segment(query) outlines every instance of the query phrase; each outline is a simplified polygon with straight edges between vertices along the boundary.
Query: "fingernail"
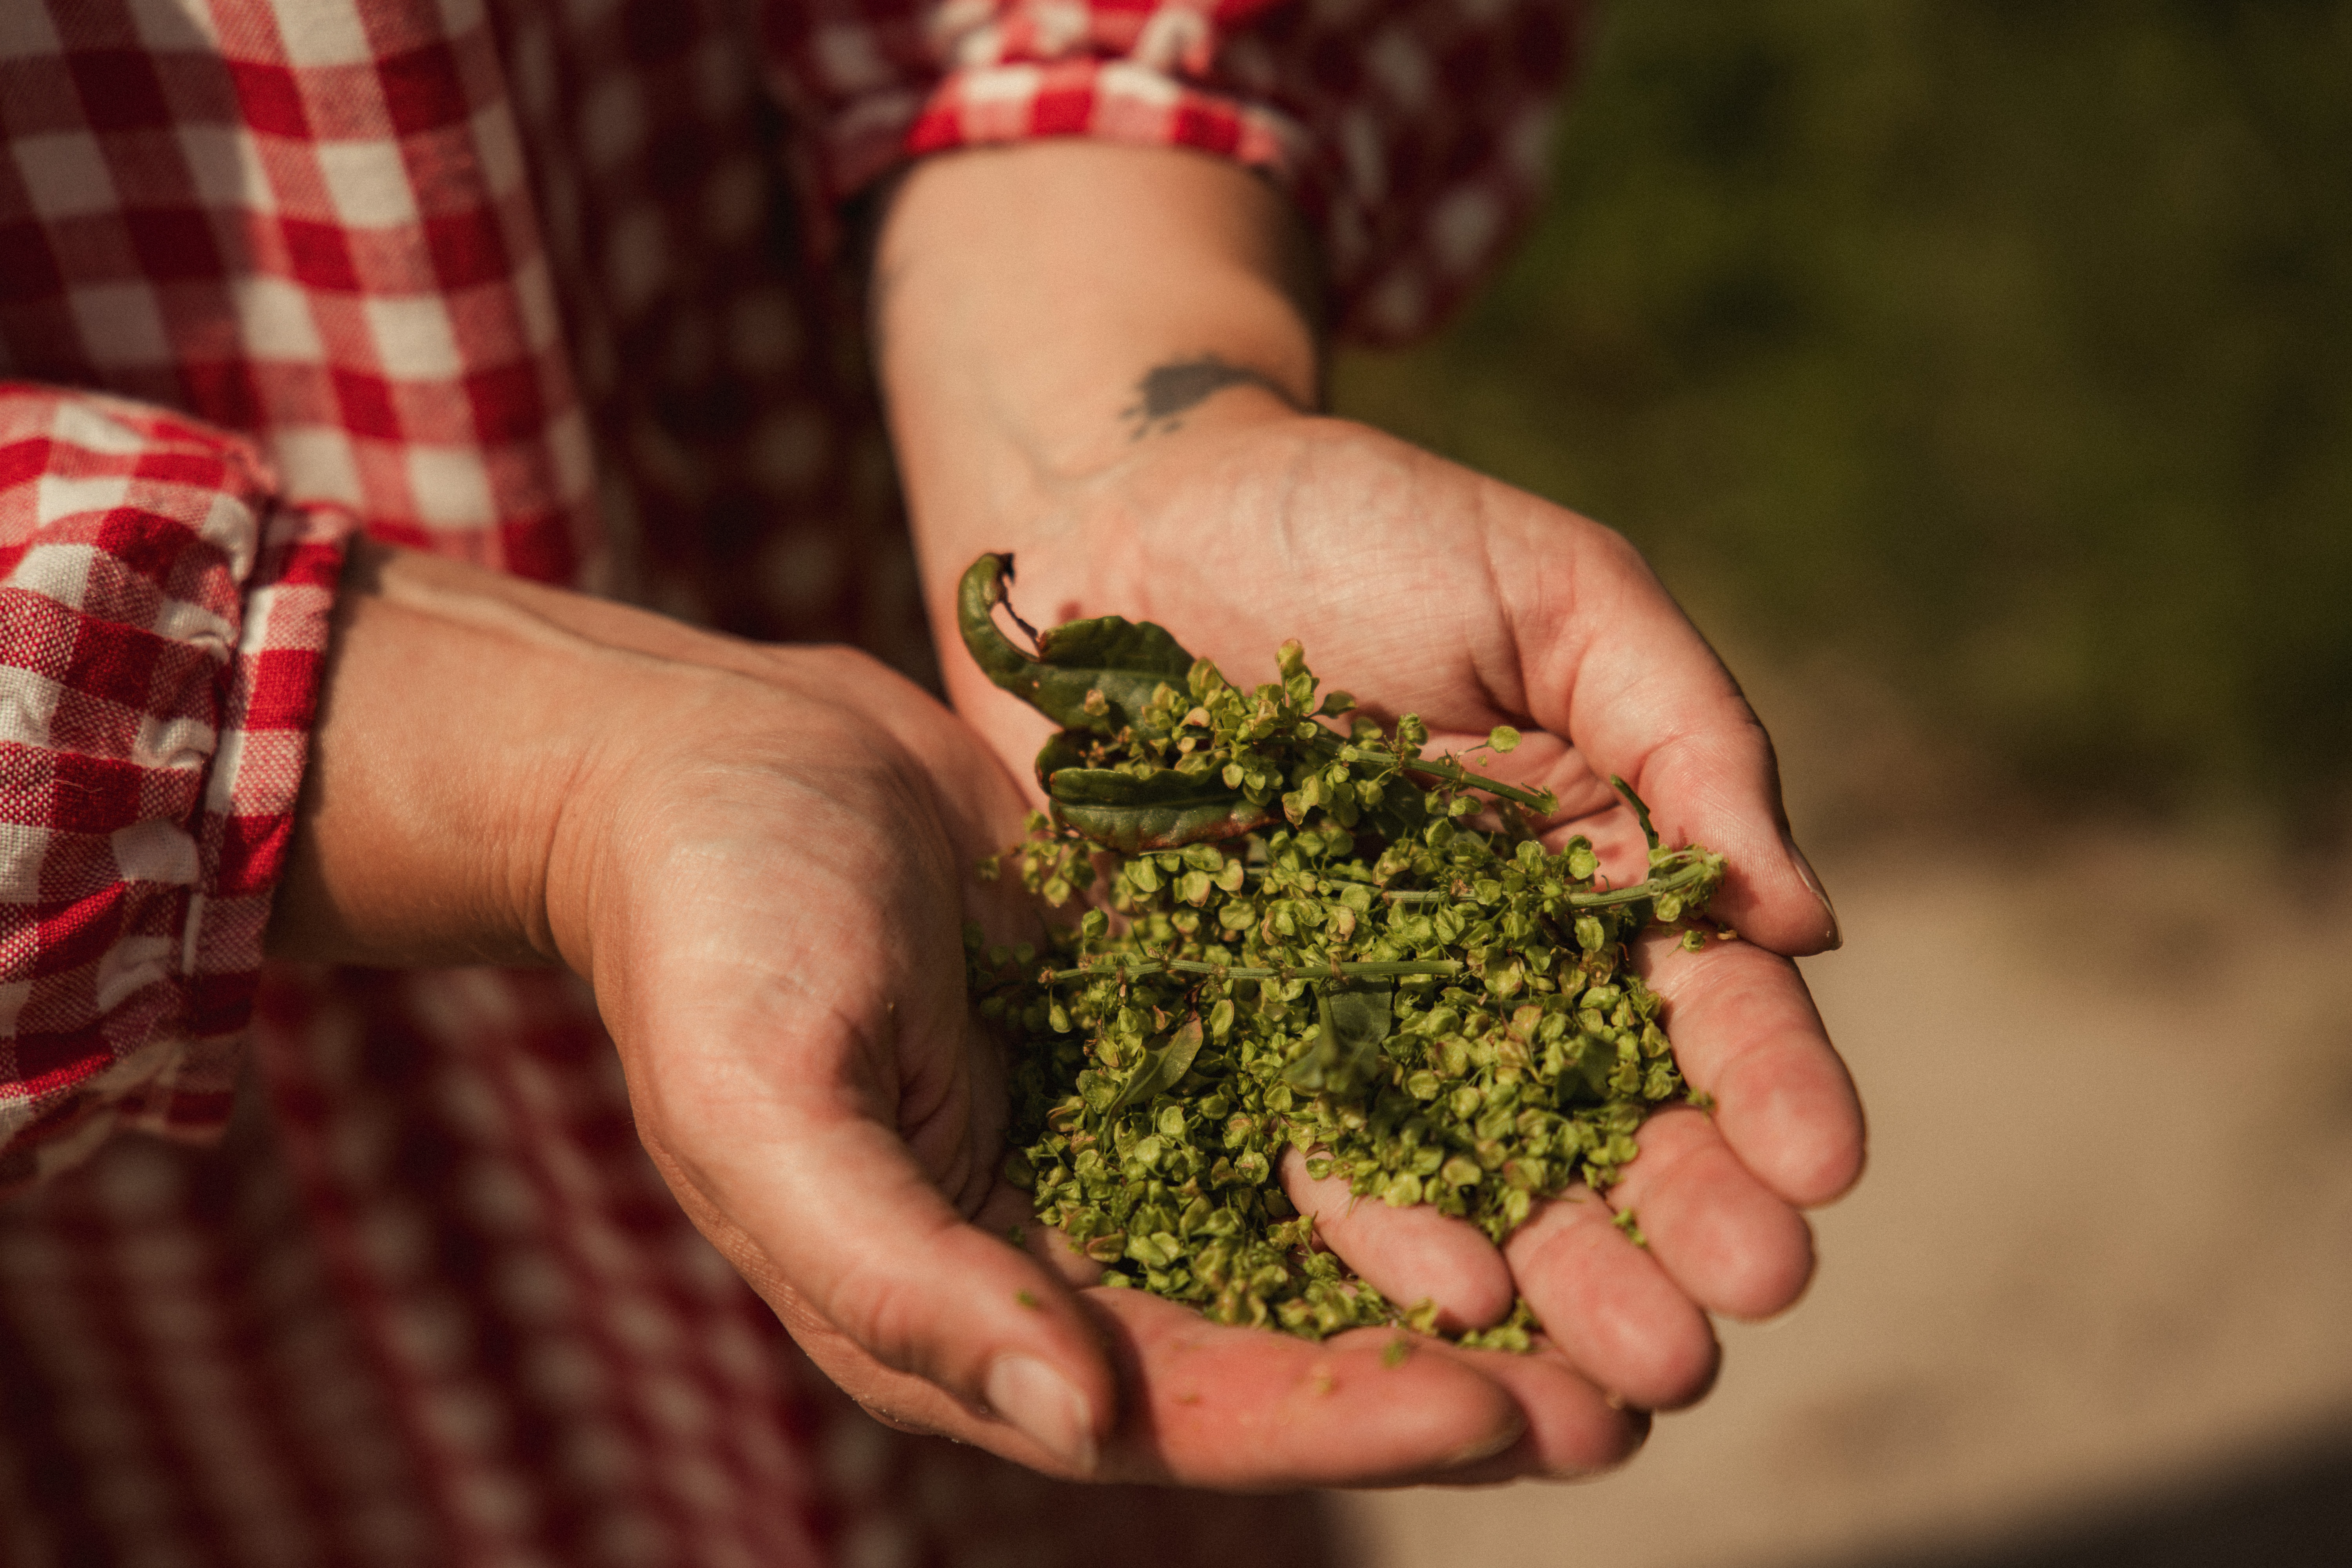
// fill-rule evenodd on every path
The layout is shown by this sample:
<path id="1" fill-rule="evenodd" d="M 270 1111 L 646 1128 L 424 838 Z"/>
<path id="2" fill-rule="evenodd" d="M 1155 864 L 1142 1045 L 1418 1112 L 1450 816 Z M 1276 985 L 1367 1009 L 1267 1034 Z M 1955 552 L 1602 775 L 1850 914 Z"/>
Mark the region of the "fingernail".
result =
<path id="1" fill-rule="evenodd" d="M 1834 906 L 1822 882 L 1806 857 L 1791 837 L 1784 833 L 1783 842 L 1791 863 L 1801 879 L 1820 901 L 1827 921 L 1827 931 L 1824 945 L 1827 950 L 1842 946 L 1842 931 Z"/>
<path id="2" fill-rule="evenodd" d="M 1098 1458 L 1089 1405 L 1076 1387 L 1044 1362 L 1027 1355 L 1011 1354 L 1001 1357 L 989 1369 L 983 1393 L 990 1409 L 1081 1476 L 1092 1474 Z"/>
<path id="3" fill-rule="evenodd" d="M 1460 1468 L 1489 1458 L 1507 1450 L 1518 1442 L 1527 1428 L 1524 1417 L 1519 1417 L 1506 1427 L 1464 1447 L 1446 1458 L 1442 1467 L 1447 1468 Z"/>

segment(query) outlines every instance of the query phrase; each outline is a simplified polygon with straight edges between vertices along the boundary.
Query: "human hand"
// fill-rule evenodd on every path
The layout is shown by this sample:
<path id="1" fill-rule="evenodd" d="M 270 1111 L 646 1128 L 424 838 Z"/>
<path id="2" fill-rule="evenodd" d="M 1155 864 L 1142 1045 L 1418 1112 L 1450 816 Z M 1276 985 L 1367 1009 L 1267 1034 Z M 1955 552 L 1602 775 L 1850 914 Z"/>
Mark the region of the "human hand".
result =
<path id="1" fill-rule="evenodd" d="M 1811 1237 L 1798 1209 L 1835 1197 L 1860 1172 L 1860 1109 L 1789 956 L 1836 944 L 1835 917 L 1785 829 L 1769 743 L 1728 676 L 1629 544 L 1601 526 L 1357 425 L 1308 416 L 1315 349 L 1280 274 L 1280 204 L 1248 175 L 1186 155 L 1043 146 L 934 162 L 908 182 L 883 235 L 885 371 L 942 645 L 950 647 L 954 579 L 984 549 L 1017 554 L 1019 603 L 1038 625 L 1108 612 L 1156 620 L 1243 683 L 1258 679 L 1282 638 L 1302 637 L 1319 672 L 1385 712 L 1419 711 L 1437 748 L 1470 746 L 1507 721 L 1528 737 L 1496 773 L 1553 788 L 1562 805 L 1551 837 L 1586 832 L 1621 880 L 1640 875 L 1640 837 L 1606 781 L 1622 773 L 1653 804 L 1664 834 L 1724 852 L 1732 873 L 1713 910 L 1748 942 L 1643 954 L 1690 1082 L 1717 1100 L 1713 1117 L 1683 1109 L 1655 1117 L 1608 1204 L 1574 1192 L 1548 1205 L 1497 1252 L 1469 1228 L 1422 1211 L 1349 1206 L 1342 1191 L 1293 1176 L 1293 1193 L 1363 1273 L 1392 1298 L 1433 1298 L 1465 1324 L 1499 1317 L 1515 1289 L 1528 1297 L 1570 1363 L 1638 1406 L 1670 1407 L 1702 1394 L 1717 1364 L 1706 1313 L 1764 1317 L 1793 1302 L 1811 1275 Z M 1049 726 L 950 653 L 943 662 L 957 705 L 1018 768 Z M 1611 1223 L 1611 1205 L 1635 1208 L 1651 1247 L 1639 1248 Z"/>
<path id="2" fill-rule="evenodd" d="M 1643 1129 L 1643 1152 L 1603 1205 L 1580 1194 L 1549 1205 L 1498 1254 L 1468 1226 L 1349 1205 L 1343 1184 L 1293 1181 L 1295 1193 L 1378 1287 L 1405 1300 L 1432 1296 L 1466 1325 L 1498 1318 L 1516 1286 L 1583 1369 L 1624 1398 L 1653 1408 L 1686 1403 L 1705 1389 L 1715 1363 L 1704 1311 L 1765 1317 L 1794 1301 L 1811 1268 L 1810 1240 L 1797 1207 L 1834 1197 L 1855 1175 L 1862 1148 L 1853 1098 L 1786 952 L 1816 951 L 1835 940 L 1833 921 L 1780 821 L 1769 744 L 1719 664 L 1619 535 L 1358 425 L 1294 415 L 1269 399 L 1227 406 L 1168 435 L 1148 435 L 1106 469 L 1063 484 L 1034 526 L 1017 592 L 1034 617 L 1121 612 L 1161 622 L 1241 682 L 1271 676 L 1269 651 L 1286 632 L 1302 637 L 1318 671 L 1386 716 L 1416 710 L 1432 729 L 1431 750 L 1468 750 L 1501 723 L 1527 733 L 1511 756 L 1482 761 L 1481 769 L 1553 790 L 1562 804 L 1550 837 L 1586 833 L 1622 881 L 1642 876 L 1643 841 L 1607 780 L 1621 773 L 1649 800 L 1670 841 L 1702 842 L 1727 854 L 1732 872 L 1714 910 L 1750 940 L 1689 955 L 1663 943 L 1644 956 L 1690 1081 L 1719 1101 L 1715 1118 L 1676 1110 Z M 960 660 L 949 679 L 956 700 L 1012 758 L 1034 754 L 1045 722 Z M 1645 1254 L 1609 1223 L 1611 1207 L 1634 1207 L 1652 1245 Z"/>
<path id="3" fill-rule="evenodd" d="M 1441 1356 L 1387 1365 L 1385 1335 L 1317 1345 L 1223 1328 L 1136 1292 L 1076 1290 L 1082 1262 L 1003 1239 L 1031 1211 L 1001 1177 L 997 1063 L 965 1007 L 960 925 L 969 917 L 1010 938 L 1023 917 L 971 875 L 978 858 L 1017 830 L 1019 795 L 980 742 L 940 705 L 866 658 L 836 649 L 760 649 L 622 608 L 367 547 L 344 599 L 296 858 L 278 906 L 272 943 L 281 955 L 380 963 L 559 957 L 588 977 L 621 1051 L 642 1138 L 682 1205 L 830 1375 L 884 1419 L 955 1436 L 1055 1473 L 1254 1488 L 1386 1480 L 1443 1472 L 1530 1440 L 1559 1468 L 1597 1468 L 1638 1442 L 1641 1425 L 1558 1369 L 1488 1371 Z M 1541 1401 L 1548 1420 L 1530 1438 L 1510 1385 L 1548 1375 L 1573 1385 Z"/>

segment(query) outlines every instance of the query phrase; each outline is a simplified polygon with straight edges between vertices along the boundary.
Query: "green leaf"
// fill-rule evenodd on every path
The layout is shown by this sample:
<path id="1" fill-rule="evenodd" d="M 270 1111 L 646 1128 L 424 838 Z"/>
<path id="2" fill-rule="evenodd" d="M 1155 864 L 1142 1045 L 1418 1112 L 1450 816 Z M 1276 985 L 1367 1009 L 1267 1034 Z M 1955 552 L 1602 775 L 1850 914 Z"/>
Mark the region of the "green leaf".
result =
<path id="1" fill-rule="evenodd" d="M 1285 1068 L 1284 1079 L 1298 1089 L 1344 1097 L 1355 1096 L 1370 1085 L 1382 1062 L 1381 1047 L 1391 1030 L 1393 988 L 1328 985 L 1318 988 L 1318 1037 L 1306 1054 Z"/>
<path id="2" fill-rule="evenodd" d="M 994 684 L 1024 700 L 1064 727 L 1108 736 L 1140 719 L 1154 691 L 1163 683 L 1185 690 L 1195 659 L 1164 628 L 1113 616 L 1074 621 L 1034 636 L 1038 648 L 1034 657 L 1023 651 L 997 628 L 992 611 L 1007 602 L 1006 586 L 1013 575 L 1011 555 L 983 554 L 966 571 L 959 589 L 959 622 L 967 651 Z"/>
<path id="3" fill-rule="evenodd" d="M 1516 749 L 1522 740 L 1521 732 L 1511 725 L 1496 726 L 1490 732 L 1488 743 L 1492 750 L 1498 753 L 1507 753 Z"/>
<path id="4" fill-rule="evenodd" d="M 1050 790 L 1052 775 L 1066 769 L 1083 768 L 1090 765 L 1083 736 L 1074 731 L 1061 731 L 1050 737 L 1040 749 L 1034 762 L 1034 773 L 1040 786 Z"/>
<path id="5" fill-rule="evenodd" d="M 1193 1016 L 1157 1044 L 1145 1047 L 1143 1058 L 1107 1108 L 1106 1114 L 1114 1114 L 1129 1107 L 1140 1104 L 1177 1085 L 1191 1068 L 1202 1047 L 1204 1033 L 1200 1019 Z"/>
<path id="6" fill-rule="evenodd" d="M 1272 819 L 1272 810 L 1248 802 L 1241 793 L 1226 788 L 1215 775 L 1191 776 L 1171 768 L 1139 777 L 1116 769 L 1062 768 L 1045 780 L 1047 789 L 1066 825 L 1095 843 L 1131 855 L 1244 834 Z"/>

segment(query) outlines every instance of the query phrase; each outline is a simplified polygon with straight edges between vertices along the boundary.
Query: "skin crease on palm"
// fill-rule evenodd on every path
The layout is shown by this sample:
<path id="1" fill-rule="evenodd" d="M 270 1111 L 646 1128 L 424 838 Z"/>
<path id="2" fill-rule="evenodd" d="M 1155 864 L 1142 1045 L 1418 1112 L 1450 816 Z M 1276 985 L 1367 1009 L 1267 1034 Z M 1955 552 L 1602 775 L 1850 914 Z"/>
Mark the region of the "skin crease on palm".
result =
<path id="1" fill-rule="evenodd" d="M 928 586 L 943 626 L 954 576 L 983 548 L 1020 552 L 1019 600 L 1033 621 L 1112 611 L 1160 620 L 1239 679 L 1259 679 L 1284 637 L 1302 636 L 1326 680 L 1424 714 L 1438 743 L 1464 746 L 1505 721 L 1528 731 L 1510 773 L 1550 785 L 1620 878 L 1639 873 L 1641 841 L 1604 784 L 1621 771 L 1656 805 L 1662 830 L 1725 851 L 1734 873 L 1716 908 L 1751 941 L 1644 955 L 1688 1078 L 1720 1108 L 1660 1115 L 1609 1200 L 1562 1194 L 1501 1247 L 1427 1211 L 1362 1207 L 1285 1173 L 1330 1246 L 1394 1298 L 1434 1298 L 1462 1325 L 1493 1321 L 1526 1294 L 1553 1342 L 1526 1358 L 1422 1343 L 1399 1363 L 1388 1331 L 1360 1331 L 1320 1344 L 1208 1322 L 1139 1291 L 1087 1289 L 1093 1268 L 1041 1230 L 1001 1174 L 1002 1067 L 963 1005 L 960 922 L 1015 938 L 1037 917 L 971 875 L 979 857 L 1013 839 L 1042 720 L 946 658 L 956 716 L 867 658 L 836 649 L 761 649 L 613 605 L 363 546 L 347 580 L 295 846 L 270 934 L 280 956 L 371 963 L 564 962 L 588 978 L 621 1052 L 642 1137 L 682 1205 L 833 1378 L 887 1420 L 960 1436 L 1047 1471 L 1248 1489 L 1585 1475 L 1630 1455 L 1654 1410 L 1696 1399 L 1716 1366 L 1708 1313 L 1767 1316 L 1797 1299 L 1812 1263 L 1801 1207 L 1835 1197 L 1861 1169 L 1860 1110 L 1787 955 L 1834 944 L 1834 921 L 1783 837 L 1769 745 L 1711 653 L 1617 535 L 1356 426 L 1310 416 L 1316 350 L 1297 304 L 1298 255 L 1282 204 L 1251 175 L 1191 153 L 1053 142 L 927 160 L 899 186 L 877 240 L 882 373 Z M 1169 417 L 1121 420 L 1152 368 L 1213 359 L 1250 372 L 1176 377 L 1206 393 Z M 1648 1251 L 1610 1224 L 1612 1204 L 1637 1209 Z"/>

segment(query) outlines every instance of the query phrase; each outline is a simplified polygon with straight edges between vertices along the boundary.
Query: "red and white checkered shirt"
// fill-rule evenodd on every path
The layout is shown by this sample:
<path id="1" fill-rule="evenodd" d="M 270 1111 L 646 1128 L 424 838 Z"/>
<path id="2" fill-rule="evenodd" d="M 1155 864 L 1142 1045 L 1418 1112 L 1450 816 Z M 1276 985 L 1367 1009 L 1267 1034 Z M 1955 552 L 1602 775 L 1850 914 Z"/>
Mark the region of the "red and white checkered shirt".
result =
<path id="1" fill-rule="evenodd" d="M 753 636 L 852 640 L 917 670 L 929 658 L 854 304 L 831 246 L 838 206 L 909 155 L 1060 133 L 1196 147 L 1255 164 L 1289 187 L 1321 236 L 1344 332 L 1379 342 L 1424 326 L 1486 269 L 1536 195 L 1547 112 L 1570 56 L 1572 0 L 5 0 L 0 12 L 0 1558 L 37 1563 L 1151 1563 L 1322 1560 L 1328 1549 L 1307 1505 L 1054 1485 L 972 1452 L 887 1432 L 821 1381 L 674 1205 L 638 1149 L 614 1056 L 578 984 L 549 973 L 294 972 L 262 965 L 261 936 L 291 826 L 343 540 L 351 531 L 651 604 Z"/>

